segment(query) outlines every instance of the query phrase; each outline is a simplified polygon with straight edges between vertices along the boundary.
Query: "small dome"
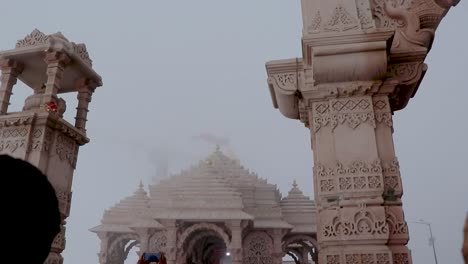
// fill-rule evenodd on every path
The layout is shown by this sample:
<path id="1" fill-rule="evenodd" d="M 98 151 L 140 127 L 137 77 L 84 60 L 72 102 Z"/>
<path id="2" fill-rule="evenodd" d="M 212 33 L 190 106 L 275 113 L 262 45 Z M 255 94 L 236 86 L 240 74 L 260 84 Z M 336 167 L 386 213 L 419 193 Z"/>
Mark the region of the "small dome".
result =
<path id="1" fill-rule="evenodd" d="M 294 179 L 292 187 L 287 196 L 281 200 L 281 207 L 284 218 L 286 221 L 294 226 L 293 232 L 315 232 L 315 222 L 312 226 L 310 221 L 315 221 L 316 217 L 316 209 L 315 202 L 308 197 L 304 195 L 302 191 L 298 187 L 298 185 Z"/>

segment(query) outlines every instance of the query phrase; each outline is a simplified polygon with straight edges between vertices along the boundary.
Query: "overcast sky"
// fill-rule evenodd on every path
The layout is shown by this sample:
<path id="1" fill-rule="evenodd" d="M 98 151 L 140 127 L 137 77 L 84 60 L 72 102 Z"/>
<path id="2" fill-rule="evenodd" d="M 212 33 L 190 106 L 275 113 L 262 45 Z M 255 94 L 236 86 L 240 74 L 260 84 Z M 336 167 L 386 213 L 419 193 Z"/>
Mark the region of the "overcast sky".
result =
<path id="1" fill-rule="evenodd" d="M 232 148 L 244 165 L 278 186 L 285 196 L 295 178 L 306 195 L 312 196 L 312 157 L 309 132 L 299 121 L 287 119 L 273 108 L 268 90 L 264 65 L 266 61 L 301 56 L 301 13 L 299 0 L 175 1 L 82 1 L 2 1 L 0 50 L 13 48 L 16 42 L 36 28 L 48 34 L 60 31 L 72 41 L 86 43 L 94 68 L 103 78 L 104 86 L 97 90 L 90 105 L 88 132 L 91 142 L 80 149 L 78 164 L 74 177 L 72 211 L 67 226 L 67 247 L 64 253 L 66 264 L 98 263 L 99 239 L 87 229 L 99 224 L 103 211 L 135 190 L 140 179 L 148 184 L 155 173 L 158 154 L 169 152 L 170 171 L 174 173 L 209 154 L 215 146 L 193 137 L 206 132 L 229 140 Z M 461 264 L 462 225 L 468 208 L 468 181 L 467 172 L 468 126 L 466 121 L 468 90 L 465 79 L 468 75 L 467 24 L 468 3 L 464 1 L 451 10 L 438 29 L 434 46 L 426 61 L 430 67 L 417 94 L 405 109 L 394 114 L 395 141 L 405 192 L 403 199 L 407 220 L 413 221 L 421 218 L 431 222 L 436 241 L 439 263 Z M 432 249 L 428 244 L 429 233 L 426 226 L 410 223 L 411 241 L 414 263 L 434 263 Z M 21 109 L 25 97 L 31 91 L 18 86 L 14 92 L 12 110 Z M 76 94 L 65 95 L 68 102 L 67 118 L 73 120 Z"/>

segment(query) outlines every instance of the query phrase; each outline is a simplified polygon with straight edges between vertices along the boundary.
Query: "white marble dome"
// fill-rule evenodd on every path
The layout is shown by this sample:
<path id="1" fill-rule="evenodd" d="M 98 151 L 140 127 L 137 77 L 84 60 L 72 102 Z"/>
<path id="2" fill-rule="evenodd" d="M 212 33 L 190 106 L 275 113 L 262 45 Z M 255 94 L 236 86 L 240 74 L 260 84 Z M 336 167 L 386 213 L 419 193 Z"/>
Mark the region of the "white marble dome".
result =
<path id="1" fill-rule="evenodd" d="M 149 186 L 149 196 L 141 183 L 133 195 L 129 196 L 105 211 L 101 225 L 92 229 L 92 231 L 119 232 L 127 232 L 138 226 L 157 229 L 163 227 L 159 221 L 168 219 L 198 221 L 222 221 L 227 219 L 244 220 L 252 221 L 253 228 L 274 228 L 289 229 L 293 232 L 316 232 L 315 217 L 316 211 L 314 201 L 303 195 L 295 182 L 288 196 L 283 199 L 276 185 L 271 184 L 254 173 L 243 167 L 238 160 L 228 157 L 217 148 L 214 152 L 195 166 L 162 180 L 158 183 Z"/>

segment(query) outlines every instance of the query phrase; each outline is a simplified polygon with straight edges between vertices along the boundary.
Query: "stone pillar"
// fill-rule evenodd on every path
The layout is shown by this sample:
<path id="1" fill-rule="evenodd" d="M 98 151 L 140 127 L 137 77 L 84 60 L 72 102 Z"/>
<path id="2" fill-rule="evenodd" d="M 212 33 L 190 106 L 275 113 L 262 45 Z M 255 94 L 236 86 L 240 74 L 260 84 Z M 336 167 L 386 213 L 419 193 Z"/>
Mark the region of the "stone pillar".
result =
<path id="1" fill-rule="evenodd" d="M 89 104 L 91 101 L 92 95 L 96 87 L 95 83 L 87 79 L 82 79 L 77 83 L 78 89 L 78 93 L 77 97 L 78 101 L 77 111 L 75 119 L 75 127 L 80 130 L 86 132 L 85 126 L 86 127 L 88 108 Z"/>
<path id="2" fill-rule="evenodd" d="M 282 264 L 282 259 L 285 254 L 283 251 L 282 244 L 283 234 L 283 230 L 281 229 L 274 229 L 269 232 L 273 239 L 273 245 L 272 254 L 273 264 Z"/>
<path id="3" fill-rule="evenodd" d="M 309 260 L 309 253 L 307 249 L 308 248 L 303 247 L 301 250 L 301 264 L 307 264 L 309 263 L 308 258 Z"/>
<path id="4" fill-rule="evenodd" d="M 67 54 L 60 52 L 54 51 L 52 52 L 48 52 L 45 57 L 45 61 L 47 65 L 47 81 L 45 85 L 45 90 L 42 103 L 43 104 L 50 102 L 54 102 L 58 104 L 57 99 L 57 94 L 61 88 L 60 86 L 63 77 L 63 73 L 66 66 L 71 60 Z"/>
<path id="5" fill-rule="evenodd" d="M 109 239 L 109 234 L 106 232 L 97 232 L 97 234 L 101 242 L 100 243 L 100 251 L 98 255 L 99 259 L 99 264 L 107 264 L 108 259 L 108 255 Z"/>
<path id="6" fill-rule="evenodd" d="M 138 235 L 140 243 L 140 256 L 145 253 L 148 252 L 149 248 L 148 246 L 149 244 L 149 237 L 150 237 L 148 228 L 133 228 L 137 231 L 136 232 Z"/>
<path id="7" fill-rule="evenodd" d="M 166 238 L 167 236 L 166 248 L 167 252 L 165 252 L 167 261 L 167 264 L 178 264 L 180 260 L 177 259 L 177 228 L 176 221 L 174 220 L 164 220 L 166 221 L 162 221 L 162 223 L 166 229 Z"/>
<path id="8" fill-rule="evenodd" d="M 431 46 L 436 28 L 450 7 L 459 1 L 442 1 L 425 0 L 405 1 L 378 1 L 302 0 L 303 29 L 302 48 L 303 58 L 267 62 L 268 82 L 274 105 L 286 117 L 300 120 L 310 129 L 314 159 L 314 193 L 318 211 L 317 234 L 320 247 L 319 260 L 320 264 L 371 263 L 412 263 L 410 252 L 406 246 L 409 238 L 401 203 L 402 189 L 398 162 L 394 152 L 392 115 L 394 111 L 403 109 L 415 94 L 427 69 L 424 60 Z M 425 20 L 431 16 L 431 22 Z"/>
<path id="9" fill-rule="evenodd" d="M 231 231 L 231 241 L 230 248 L 228 248 L 229 251 L 231 255 L 232 263 L 233 264 L 242 264 L 243 262 L 242 240 L 242 231 L 241 220 L 233 220 L 229 222 L 229 227 Z"/>
<path id="10" fill-rule="evenodd" d="M 4 115 L 7 113 L 8 107 L 10 103 L 10 98 L 12 94 L 12 87 L 16 84 L 17 80 L 18 74 L 20 74 L 22 70 L 22 65 L 11 59 L 4 59 L 0 61 L 0 68 L 2 72 L 1 78 L 0 95 L 0 115 Z"/>

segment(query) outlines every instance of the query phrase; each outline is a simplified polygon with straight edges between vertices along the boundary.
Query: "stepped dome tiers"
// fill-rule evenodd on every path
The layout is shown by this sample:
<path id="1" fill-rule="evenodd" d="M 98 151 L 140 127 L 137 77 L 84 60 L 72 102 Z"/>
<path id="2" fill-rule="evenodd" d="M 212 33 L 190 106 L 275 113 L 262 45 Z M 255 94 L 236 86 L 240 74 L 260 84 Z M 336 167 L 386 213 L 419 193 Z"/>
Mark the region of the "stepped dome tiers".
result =
<path id="1" fill-rule="evenodd" d="M 100 225 L 90 230 L 100 235 L 100 239 L 119 237 L 137 240 L 141 239 L 142 231 L 147 232 L 147 236 L 158 234 L 166 239 L 170 238 L 171 228 L 177 228 L 176 240 L 182 239 L 175 244 L 178 251 L 181 246 L 184 252 L 190 249 L 194 242 L 183 242 L 190 240 L 197 240 L 204 236 L 218 236 L 223 240 L 225 247 L 233 246 L 240 241 L 232 236 L 241 229 L 242 237 L 249 237 L 248 233 L 256 239 L 261 239 L 259 232 L 267 234 L 281 234 L 291 242 L 292 236 L 302 235 L 300 239 L 306 238 L 310 240 L 306 245 L 313 245 L 316 234 L 315 217 L 316 212 L 314 202 L 302 193 L 295 182 L 287 197 L 283 198 L 277 187 L 242 166 L 239 161 L 226 155 L 217 148 L 211 155 L 189 168 L 149 186 L 149 194 L 145 191 L 141 183 L 133 194 L 113 206 L 105 212 Z M 150 238 L 149 243 L 142 246 L 155 250 Z M 198 233 L 193 230 L 206 230 Z M 233 228 L 236 224 L 240 229 Z M 116 250 L 114 248 L 104 250 Z M 249 246 L 255 247 L 253 243 Z M 147 241 L 147 237 L 142 240 Z"/>

